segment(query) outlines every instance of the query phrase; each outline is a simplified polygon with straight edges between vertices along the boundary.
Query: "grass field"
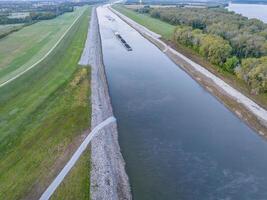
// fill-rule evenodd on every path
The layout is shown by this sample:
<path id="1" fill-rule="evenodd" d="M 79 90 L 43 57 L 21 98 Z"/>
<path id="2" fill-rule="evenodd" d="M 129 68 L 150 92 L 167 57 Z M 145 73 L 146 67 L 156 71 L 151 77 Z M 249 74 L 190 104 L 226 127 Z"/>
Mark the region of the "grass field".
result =
<path id="1" fill-rule="evenodd" d="M 91 106 L 89 102 L 90 95 L 89 68 L 82 68 L 77 65 L 82 52 L 87 33 L 90 8 L 82 8 L 74 14 L 77 15 L 83 12 L 82 16 L 72 28 L 63 40 L 47 58 L 37 66 L 12 82 L 0 88 L 0 195 L 0 199 L 37 199 L 41 193 L 70 157 L 75 149 L 81 142 L 84 136 L 84 130 L 89 128 L 90 124 Z M 59 24 L 53 23 L 54 28 L 64 24 L 70 24 L 66 21 L 63 22 L 57 19 Z M 73 13 L 67 16 L 71 22 L 73 18 Z M 32 26 L 30 27 L 33 31 L 34 27 L 42 29 L 40 27 Z M 18 31 L 23 35 L 27 33 Z"/>
<path id="2" fill-rule="evenodd" d="M 26 27 L 17 32 L 15 32 L 1 39 L 0 40 L 0 83 L 4 82 L 15 75 L 24 70 L 42 58 L 54 45 L 73 22 L 84 10 L 84 8 L 80 8 L 75 10 L 75 12 L 67 13 L 60 16 L 54 19 L 50 20 L 45 20 Z"/>
<path id="3" fill-rule="evenodd" d="M 90 178 L 89 174 L 90 170 L 90 162 L 89 164 L 90 151 L 86 150 L 81 157 L 69 174 L 66 176 L 64 180 L 60 185 L 51 198 L 51 200 L 89 200 L 90 198 L 90 184 L 89 182 Z"/>
<path id="4" fill-rule="evenodd" d="M 132 19 L 138 23 L 159 34 L 163 36 L 162 37 L 169 39 L 171 39 L 175 28 L 175 26 L 169 24 L 158 19 L 156 19 L 144 14 L 140 14 L 132 10 L 119 5 L 114 5 L 113 8 Z"/>
<path id="5" fill-rule="evenodd" d="M 153 18 L 148 15 L 138 13 L 132 10 L 121 5 L 116 5 L 112 7 L 140 24 L 157 33 L 162 35 L 162 40 L 166 41 L 177 49 L 181 53 L 194 61 L 199 64 L 203 66 L 240 91 L 263 107 L 267 108 L 267 94 L 253 95 L 250 94 L 250 89 L 246 83 L 242 80 L 238 80 L 236 76 L 221 69 L 217 66 L 213 65 L 204 58 L 191 49 L 182 45 L 175 45 L 172 41 L 172 36 L 175 26 L 169 24 L 158 19 Z"/>

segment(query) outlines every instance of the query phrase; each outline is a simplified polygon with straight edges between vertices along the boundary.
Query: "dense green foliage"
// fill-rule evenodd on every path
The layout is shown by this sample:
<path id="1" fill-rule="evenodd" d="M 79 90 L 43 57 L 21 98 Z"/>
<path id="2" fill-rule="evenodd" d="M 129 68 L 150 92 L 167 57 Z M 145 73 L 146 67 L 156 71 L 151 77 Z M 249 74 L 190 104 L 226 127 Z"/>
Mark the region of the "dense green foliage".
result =
<path id="1" fill-rule="evenodd" d="M 227 41 L 226 41 L 222 38 L 218 36 L 210 34 L 203 34 L 202 31 L 196 29 L 194 30 L 190 27 L 184 27 L 180 26 L 176 28 L 174 35 L 175 40 L 176 40 L 185 45 L 191 47 L 195 50 L 199 52 L 202 56 L 206 57 L 211 63 L 221 66 L 223 66 L 227 59 L 231 56 L 232 48 Z"/>
<path id="2" fill-rule="evenodd" d="M 83 49 L 88 29 L 89 9 L 84 10 L 83 14 L 56 48 L 50 53 L 48 57 L 37 66 L 5 86 L 0 88 L 0 194 L 0 199 L 37 199 L 39 194 L 51 181 L 51 180 L 70 157 L 75 147 L 75 141 L 79 144 L 83 131 L 89 127 L 90 123 L 90 107 L 89 100 L 90 83 L 88 79 L 89 75 L 89 69 L 85 68 L 81 69 L 77 64 Z"/>
<path id="3" fill-rule="evenodd" d="M 237 68 L 236 73 L 239 78 L 241 78 L 247 82 L 252 89 L 252 93 L 265 92 L 267 92 L 267 56 L 263 56 L 265 57 L 257 58 L 250 58 L 244 59 L 243 58 L 241 67 Z"/>
<path id="4" fill-rule="evenodd" d="M 265 65 L 267 65 L 264 58 L 267 54 L 267 25 L 256 19 L 248 19 L 240 15 L 230 12 L 225 9 L 181 8 L 150 8 L 146 7 L 135 10 L 142 13 L 147 13 L 153 17 L 177 26 L 173 34 L 173 41 L 191 48 L 204 57 L 213 64 L 214 64 L 231 73 L 242 73 L 243 75 L 238 76 L 247 82 L 254 94 L 263 93 L 267 93 L 266 84 L 267 74 Z M 251 60 L 250 58 L 254 58 L 254 66 L 248 67 L 244 64 Z M 255 63 L 261 63 L 259 67 Z M 255 75 L 256 73 L 260 75 Z"/>
<path id="5" fill-rule="evenodd" d="M 230 58 L 227 58 L 225 64 L 224 62 L 224 67 L 226 71 L 233 73 L 235 72 L 236 65 L 237 67 L 239 64 L 239 59 L 235 56 L 234 56 Z"/>
<path id="6" fill-rule="evenodd" d="M 174 8 L 160 8 L 158 9 L 152 9 L 150 13 L 152 17 L 157 17 L 164 21 L 168 22 L 175 25 L 183 25 L 192 27 L 194 29 L 200 29 L 205 34 L 213 34 L 221 37 L 229 42 L 233 48 L 233 54 L 236 54 L 237 57 L 258 57 L 267 54 L 267 25 L 259 20 L 253 19 L 248 20 L 248 19 L 232 12 L 228 12 L 227 10 L 223 9 L 218 9 Z"/>

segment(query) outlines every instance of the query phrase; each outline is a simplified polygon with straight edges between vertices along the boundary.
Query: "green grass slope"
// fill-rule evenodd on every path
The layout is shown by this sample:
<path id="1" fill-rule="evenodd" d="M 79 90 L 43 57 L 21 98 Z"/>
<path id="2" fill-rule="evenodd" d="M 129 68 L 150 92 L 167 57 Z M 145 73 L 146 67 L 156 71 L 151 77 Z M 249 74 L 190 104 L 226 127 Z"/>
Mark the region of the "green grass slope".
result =
<path id="1" fill-rule="evenodd" d="M 66 176 L 64 180 L 60 185 L 51 198 L 51 200 L 89 200 L 90 198 L 90 178 L 89 174 L 90 170 L 90 151 L 86 150 L 75 165 L 68 175 Z"/>
<path id="2" fill-rule="evenodd" d="M 40 194 L 49 184 L 51 180 L 58 172 L 70 157 L 77 145 L 80 144 L 84 130 L 89 127 L 91 110 L 89 103 L 90 82 L 89 81 L 89 69 L 85 68 L 80 68 L 77 64 L 81 55 L 87 34 L 90 8 L 83 8 L 84 13 L 79 20 L 53 52 L 43 62 L 14 81 L 0 88 L 0 194 L 0 199 L 34 199 L 38 198 Z"/>
<path id="3" fill-rule="evenodd" d="M 45 20 L 26 27 L 5 37 L 0 40 L 0 84 L 7 80 L 19 73 L 23 71 L 43 57 L 55 44 L 68 28 L 74 21 L 84 10 L 84 8 L 79 8 L 73 12 L 64 14 L 54 19 L 50 20 Z"/>
<path id="4" fill-rule="evenodd" d="M 4 37 L 5 37 L 13 32 L 20 30 L 22 27 L 23 29 L 24 24 L 12 24 L 8 25 L 0 25 L 0 39 Z"/>
<path id="5" fill-rule="evenodd" d="M 114 5 L 113 8 L 140 24 L 146 27 L 152 31 L 159 34 L 163 37 L 167 39 L 171 39 L 175 28 L 176 27 L 172 25 L 162 21 L 158 19 L 156 19 L 144 14 L 140 14 L 132 10 L 126 8 L 120 5 Z"/>

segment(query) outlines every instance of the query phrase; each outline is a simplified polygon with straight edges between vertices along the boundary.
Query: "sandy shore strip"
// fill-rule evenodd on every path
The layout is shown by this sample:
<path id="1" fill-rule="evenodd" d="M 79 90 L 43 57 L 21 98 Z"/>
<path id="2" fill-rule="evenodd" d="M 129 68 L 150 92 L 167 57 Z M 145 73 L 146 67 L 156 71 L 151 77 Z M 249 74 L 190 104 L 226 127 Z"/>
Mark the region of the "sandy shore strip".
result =
<path id="1" fill-rule="evenodd" d="M 113 123 L 102 129 L 96 137 L 94 137 L 91 143 L 91 162 L 90 183 L 90 198 L 93 200 L 132 200 L 128 177 L 125 171 L 125 163 L 120 151 L 118 140 L 117 123 Z M 97 9 L 93 8 L 88 36 L 84 51 L 84 52 L 79 63 L 83 65 L 89 65 L 92 67 L 91 80 L 92 89 L 91 87 L 92 116 L 91 127 L 93 128 L 107 118 L 114 115 L 113 114 L 108 88 L 103 61 L 102 52 L 101 39 L 99 29 L 97 13 Z"/>
<path id="2" fill-rule="evenodd" d="M 196 63 L 169 46 L 164 42 L 160 39 L 160 35 L 155 33 L 115 10 L 109 6 L 109 9 L 141 34 L 155 45 L 161 50 L 172 60 L 190 75 L 194 79 L 221 101 L 232 111 L 254 129 L 261 135 L 267 136 L 267 111 L 249 98 L 213 74 L 202 66 Z"/>

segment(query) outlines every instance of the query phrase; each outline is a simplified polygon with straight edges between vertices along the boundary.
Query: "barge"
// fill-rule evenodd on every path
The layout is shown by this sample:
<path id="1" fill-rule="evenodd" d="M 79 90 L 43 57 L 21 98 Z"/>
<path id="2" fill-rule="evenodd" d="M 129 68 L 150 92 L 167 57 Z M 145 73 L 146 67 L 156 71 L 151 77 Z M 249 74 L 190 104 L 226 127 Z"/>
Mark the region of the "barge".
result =
<path id="1" fill-rule="evenodd" d="M 104 16 L 110 21 L 113 21 L 111 22 L 115 21 L 115 19 L 108 15 Z"/>
<path id="2" fill-rule="evenodd" d="M 116 32 L 114 33 L 116 37 L 122 44 L 126 49 L 128 51 L 132 51 L 132 49 L 130 45 L 126 42 L 118 32 Z"/>

